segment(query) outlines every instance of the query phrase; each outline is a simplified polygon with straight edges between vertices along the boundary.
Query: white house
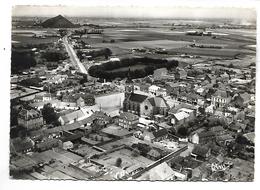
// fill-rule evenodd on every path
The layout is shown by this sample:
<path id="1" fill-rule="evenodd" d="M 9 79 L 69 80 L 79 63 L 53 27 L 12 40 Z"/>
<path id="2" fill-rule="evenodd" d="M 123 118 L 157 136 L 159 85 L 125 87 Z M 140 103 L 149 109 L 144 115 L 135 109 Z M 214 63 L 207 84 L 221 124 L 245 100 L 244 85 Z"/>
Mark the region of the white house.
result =
<path id="1" fill-rule="evenodd" d="M 58 119 L 61 124 L 61 125 L 70 124 L 74 123 L 74 122 L 82 120 L 86 118 L 86 116 L 82 110 L 78 110 L 73 112 L 72 112 L 65 115 L 59 117 L 59 119 Z"/>
<path id="2" fill-rule="evenodd" d="M 156 92 L 160 89 L 160 87 L 155 85 L 153 85 L 149 87 L 148 90 L 149 94 L 152 96 L 156 96 Z"/>

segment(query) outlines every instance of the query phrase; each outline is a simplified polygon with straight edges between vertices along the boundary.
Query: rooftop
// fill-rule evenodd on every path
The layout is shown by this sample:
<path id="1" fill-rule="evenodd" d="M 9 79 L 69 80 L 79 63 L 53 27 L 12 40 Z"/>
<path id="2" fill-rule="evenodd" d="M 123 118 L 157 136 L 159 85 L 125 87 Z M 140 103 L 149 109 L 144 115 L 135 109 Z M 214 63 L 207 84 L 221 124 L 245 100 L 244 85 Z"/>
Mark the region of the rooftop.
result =
<path id="1" fill-rule="evenodd" d="M 152 97 L 154 98 L 149 98 L 148 100 L 151 104 L 152 106 L 159 107 L 168 107 L 168 106 L 164 98 L 160 97 Z"/>
<path id="2" fill-rule="evenodd" d="M 128 112 L 124 112 L 120 114 L 119 118 L 128 120 L 132 121 L 137 120 L 140 118 L 136 115 Z"/>
<path id="3" fill-rule="evenodd" d="M 139 94 L 132 93 L 128 99 L 130 101 L 142 103 L 143 101 L 147 99 L 148 96 Z"/>

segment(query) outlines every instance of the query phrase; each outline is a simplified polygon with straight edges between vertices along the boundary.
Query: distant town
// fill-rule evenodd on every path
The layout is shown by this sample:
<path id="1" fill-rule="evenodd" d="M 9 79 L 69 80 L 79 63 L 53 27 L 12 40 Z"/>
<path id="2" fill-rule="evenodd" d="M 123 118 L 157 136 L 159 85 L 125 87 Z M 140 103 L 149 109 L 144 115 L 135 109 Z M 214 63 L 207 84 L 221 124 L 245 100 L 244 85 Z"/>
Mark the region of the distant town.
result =
<path id="1" fill-rule="evenodd" d="M 222 19 L 203 20 L 195 22 L 191 19 L 113 19 L 66 17 L 59 15 L 51 18 L 37 17 L 12 17 L 11 85 L 10 142 L 10 178 L 15 179 L 45 180 L 52 179 L 91 180 L 191 181 L 254 181 L 255 134 L 256 23 L 244 24 Z"/>

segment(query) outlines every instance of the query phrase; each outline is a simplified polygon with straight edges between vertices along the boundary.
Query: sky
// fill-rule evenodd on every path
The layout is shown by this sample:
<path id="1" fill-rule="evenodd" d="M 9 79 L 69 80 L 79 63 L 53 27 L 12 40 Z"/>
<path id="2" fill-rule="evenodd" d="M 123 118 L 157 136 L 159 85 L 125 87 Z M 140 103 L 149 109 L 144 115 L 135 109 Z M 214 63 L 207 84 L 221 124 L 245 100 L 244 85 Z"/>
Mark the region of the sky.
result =
<path id="1" fill-rule="evenodd" d="M 61 15 L 70 17 L 74 16 L 97 17 L 134 17 L 157 18 L 234 18 L 248 20 L 255 20 L 256 16 L 256 11 L 252 8 L 235 8 L 227 7 L 229 8 L 218 7 L 210 8 L 202 7 L 198 8 L 184 7 L 160 6 L 102 6 L 38 6 L 33 6 L 17 5 L 13 6 L 12 13 L 13 16 L 48 16 L 46 17 L 55 16 L 61 14 Z"/>

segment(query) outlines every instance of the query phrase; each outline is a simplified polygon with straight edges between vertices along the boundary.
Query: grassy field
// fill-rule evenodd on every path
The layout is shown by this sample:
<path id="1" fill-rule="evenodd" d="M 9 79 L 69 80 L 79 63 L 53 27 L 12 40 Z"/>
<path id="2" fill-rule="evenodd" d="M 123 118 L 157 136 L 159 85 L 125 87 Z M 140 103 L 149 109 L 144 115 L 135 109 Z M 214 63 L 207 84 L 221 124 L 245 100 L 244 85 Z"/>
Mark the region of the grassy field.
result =
<path id="1" fill-rule="evenodd" d="M 111 49 L 114 55 L 119 56 L 127 56 L 132 54 L 130 50 L 132 48 L 139 48 L 143 47 L 152 48 L 164 48 L 169 50 L 169 55 L 173 55 L 186 53 L 189 54 L 194 55 L 222 57 L 233 57 L 238 54 L 255 54 L 252 48 L 248 48 L 248 45 L 256 45 L 255 30 L 230 30 L 226 29 L 218 30 L 213 30 L 213 33 L 216 34 L 216 38 L 209 36 L 189 36 L 185 35 L 185 30 L 171 30 L 168 28 L 161 28 L 111 28 L 105 29 L 103 35 L 89 35 L 83 39 L 87 42 L 94 47 L 107 47 Z M 223 47 L 223 49 L 197 48 L 190 48 L 188 45 L 192 43 L 203 44 L 209 44 L 219 45 Z M 163 56 L 167 57 L 167 55 L 158 55 L 154 54 L 150 56 Z M 115 43 L 110 43 L 111 38 L 115 40 Z M 109 43 L 103 43 L 102 40 L 105 40 Z"/>
<path id="2" fill-rule="evenodd" d="M 12 35 L 12 41 L 13 41 L 17 44 L 22 44 L 20 45 L 27 44 L 37 44 L 48 43 L 52 43 L 57 42 L 59 38 L 57 37 L 47 37 L 44 39 L 36 38 L 30 37 L 32 36 L 18 35 Z"/>
<path id="3" fill-rule="evenodd" d="M 60 38 L 56 37 L 47 37 L 43 39 L 41 38 L 34 38 L 33 36 L 34 34 L 41 35 L 49 35 L 56 34 L 56 30 L 54 29 L 14 29 L 16 30 L 12 30 L 12 42 L 16 43 L 17 44 L 36 44 L 47 43 L 51 43 L 55 42 Z"/>
<path id="4" fill-rule="evenodd" d="M 144 69 L 146 66 L 144 65 L 133 65 L 135 66 L 131 66 L 130 69 L 131 71 Z M 114 72 L 127 71 L 128 71 L 129 67 L 123 67 L 115 69 L 108 71 L 112 73 Z"/>
<path id="5" fill-rule="evenodd" d="M 250 54 L 252 55 L 256 53 L 250 50 L 236 49 L 228 49 L 224 48 L 222 49 L 204 48 L 196 48 L 184 47 L 186 48 L 172 49 L 170 51 L 171 54 L 177 53 L 175 54 L 185 54 L 183 53 L 194 55 L 212 56 L 215 57 L 234 57 L 239 54 Z"/>

